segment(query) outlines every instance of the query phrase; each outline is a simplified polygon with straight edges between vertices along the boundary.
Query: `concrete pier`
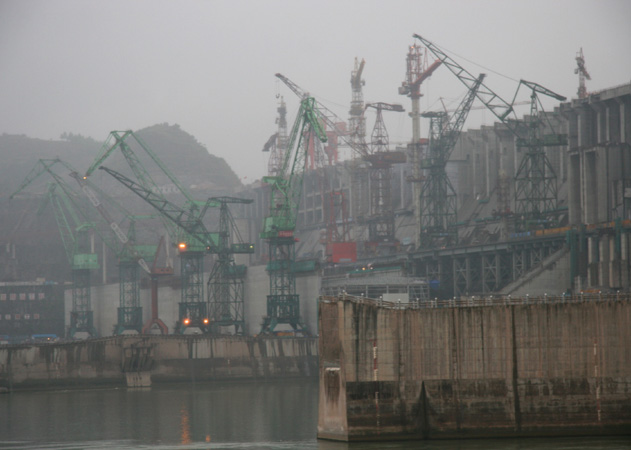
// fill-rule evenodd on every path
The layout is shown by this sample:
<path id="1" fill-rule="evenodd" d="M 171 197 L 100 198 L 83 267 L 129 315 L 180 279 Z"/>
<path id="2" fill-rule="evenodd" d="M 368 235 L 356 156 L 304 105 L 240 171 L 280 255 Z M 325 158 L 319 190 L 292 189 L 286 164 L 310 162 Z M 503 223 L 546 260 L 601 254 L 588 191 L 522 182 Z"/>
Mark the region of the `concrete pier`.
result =
<path id="1" fill-rule="evenodd" d="M 628 434 L 631 428 L 631 317 L 631 296 L 510 298 L 487 298 L 428 303 L 419 309 L 344 296 L 321 299 L 319 312 L 320 334 L 320 388 L 318 437 L 340 441 L 518 436 Z"/>
<path id="2" fill-rule="evenodd" d="M 243 337 L 233 336 L 215 337 L 206 335 L 184 336 L 137 336 L 121 336 L 73 342 L 7 346 L 0 347 L 0 386 L 9 390 L 33 388 L 38 389 L 69 387 L 94 387 L 100 385 L 145 385 L 163 382 L 180 382 L 222 380 L 261 380 L 294 377 L 317 377 L 317 342 L 316 338 L 272 337 Z"/>

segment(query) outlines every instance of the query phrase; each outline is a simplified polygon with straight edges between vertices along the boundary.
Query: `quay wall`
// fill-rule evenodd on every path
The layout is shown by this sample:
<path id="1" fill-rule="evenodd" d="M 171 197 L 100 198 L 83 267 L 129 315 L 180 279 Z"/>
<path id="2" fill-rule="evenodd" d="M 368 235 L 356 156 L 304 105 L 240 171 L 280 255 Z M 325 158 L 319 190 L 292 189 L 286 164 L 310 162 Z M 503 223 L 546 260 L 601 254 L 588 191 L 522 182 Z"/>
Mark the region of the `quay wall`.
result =
<path id="1" fill-rule="evenodd" d="M 104 385 L 125 385 L 128 375 L 142 374 L 149 377 L 152 383 L 167 382 L 244 379 L 261 380 L 288 377 L 317 377 L 317 340 L 313 338 L 281 337 L 252 337 L 230 336 L 215 337 L 204 335 L 179 336 L 133 335 L 67 342 L 6 346 L 0 347 L 0 390 L 7 390 L 33 388 L 51 388 Z"/>
<path id="2" fill-rule="evenodd" d="M 546 298 L 539 301 L 512 299 L 481 299 L 460 304 L 428 305 L 424 307 L 403 307 L 346 296 L 321 298 L 319 310 L 320 336 L 320 386 L 318 438 L 346 441 L 392 439 L 428 439 L 515 436 L 631 434 L 631 298 L 627 295 L 610 298 Z"/>

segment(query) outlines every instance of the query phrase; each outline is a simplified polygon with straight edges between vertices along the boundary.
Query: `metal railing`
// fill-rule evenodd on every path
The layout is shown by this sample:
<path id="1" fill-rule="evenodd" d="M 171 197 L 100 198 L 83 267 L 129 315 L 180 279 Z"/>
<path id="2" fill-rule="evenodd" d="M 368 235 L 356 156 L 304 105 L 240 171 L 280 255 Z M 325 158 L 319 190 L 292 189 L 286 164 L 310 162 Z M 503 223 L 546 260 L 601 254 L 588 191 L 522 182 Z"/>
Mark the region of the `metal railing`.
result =
<path id="1" fill-rule="evenodd" d="M 410 300 L 410 302 L 394 302 L 355 296 L 343 293 L 337 296 L 321 296 L 318 302 L 327 303 L 333 303 L 344 301 L 361 304 L 374 305 L 388 309 L 417 309 L 440 308 L 471 307 L 497 306 L 543 304 L 554 304 L 615 301 L 631 301 L 631 292 L 617 292 L 615 293 L 582 293 L 571 295 L 549 295 L 545 294 L 533 296 L 490 296 L 486 297 L 480 296 L 463 297 L 450 299 Z"/>

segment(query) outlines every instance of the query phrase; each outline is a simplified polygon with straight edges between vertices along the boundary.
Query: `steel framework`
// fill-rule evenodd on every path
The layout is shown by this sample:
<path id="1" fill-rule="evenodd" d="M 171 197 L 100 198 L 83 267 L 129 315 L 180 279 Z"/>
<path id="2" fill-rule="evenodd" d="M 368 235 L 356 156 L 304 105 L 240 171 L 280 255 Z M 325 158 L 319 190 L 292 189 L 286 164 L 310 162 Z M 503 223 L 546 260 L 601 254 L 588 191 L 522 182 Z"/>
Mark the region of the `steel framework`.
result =
<path id="1" fill-rule="evenodd" d="M 427 247 L 453 245 L 457 244 L 457 231 L 455 227 L 457 220 L 457 199 L 455 191 L 446 172 L 446 166 L 463 126 L 476 94 L 485 75 L 481 74 L 466 95 L 452 116 L 448 117 L 447 113 L 425 113 L 421 116 L 430 118 L 430 131 L 428 156 L 421 160 L 421 166 L 425 173 L 420 194 L 420 209 L 421 231 L 420 241 L 421 247 Z"/>
<path id="2" fill-rule="evenodd" d="M 272 177 L 264 177 L 263 181 L 269 184 L 271 189 L 269 216 L 265 217 L 261 238 L 267 241 L 269 260 L 267 267 L 270 280 L 270 292 L 267 298 L 267 314 L 263 321 L 261 333 L 274 333 L 277 326 L 281 324 L 289 324 L 295 333 L 307 334 L 307 328 L 303 325 L 300 315 L 299 296 L 296 292 L 294 266 L 295 258 L 295 242 L 294 233 L 296 225 L 298 208 L 303 186 L 303 180 L 310 140 L 313 133 L 320 142 L 326 142 L 327 138 L 315 108 L 315 100 L 311 97 L 302 98 L 300 110 L 291 131 L 289 143 L 280 175 Z"/>
<path id="3" fill-rule="evenodd" d="M 483 83 L 479 87 L 476 95 L 493 114 L 516 136 L 516 147 L 527 149 L 516 172 L 515 209 L 520 218 L 521 229 L 537 226 L 552 226 L 551 215 L 556 213 L 557 203 L 556 176 L 545 152 L 546 147 L 567 145 L 567 135 L 555 133 L 544 135 L 542 129 L 546 124 L 547 117 L 543 112 L 538 94 L 546 95 L 560 101 L 566 100 L 566 98 L 532 82 L 521 80 L 512 102 L 508 103 Z M 476 78 L 439 48 L 431 42 L 417 34 L 413 35 L 421 42 L 470 90 L 476 82 Z M 521 86 L 526 86 L 531 92 L 530 115 L 524 128 L 523 122 L 516 118 L 513 106 Z M 547 122 L 548 127 L 552 129 L 551 123 Z"/>
<path id="4" fill-rule="evenodd" d="M 396 245 L 394 213 L 392 201 L 391 183 L 392 173 L 392 164 L 405 162 L 405 155 L 396 151 L 389 151 L 389 139 L 382 112 L 384 111 L 404 112 L 402 105 L 379 102 L 366 104 L 366 109 L 374 108 L 377 114 L 371 137 L 371 153 L 364 156 L 364 160 L 370 163 L 370 216 L 368 221 L 369 231 L 368 245 L 372 247 L 374 252 L 377 245 L 384 245 L 392 246 Z"/>

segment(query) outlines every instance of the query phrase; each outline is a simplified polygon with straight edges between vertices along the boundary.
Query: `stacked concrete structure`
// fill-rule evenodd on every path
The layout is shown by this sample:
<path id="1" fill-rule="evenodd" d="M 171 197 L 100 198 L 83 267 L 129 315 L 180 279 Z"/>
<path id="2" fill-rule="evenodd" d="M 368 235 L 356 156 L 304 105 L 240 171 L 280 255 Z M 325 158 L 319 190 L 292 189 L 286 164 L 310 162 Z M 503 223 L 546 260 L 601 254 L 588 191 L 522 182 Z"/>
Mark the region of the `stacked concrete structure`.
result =
<path id="1" fill-rule="evenodd" d="M 421 309 L 345 296 L 321 298 L 319 313 L 320 328 L 319 353 L 320 363 L 319 438 L 343 441 L 518 436 L 628 434 L 631 424 L 631 333 L 627 325 L 631 319 L 631 296 L 608 297 L 512 298 L 430 304 Z"/>

